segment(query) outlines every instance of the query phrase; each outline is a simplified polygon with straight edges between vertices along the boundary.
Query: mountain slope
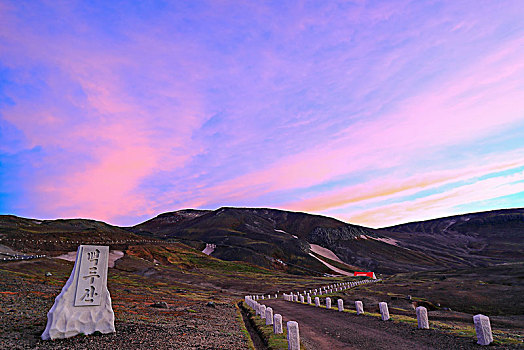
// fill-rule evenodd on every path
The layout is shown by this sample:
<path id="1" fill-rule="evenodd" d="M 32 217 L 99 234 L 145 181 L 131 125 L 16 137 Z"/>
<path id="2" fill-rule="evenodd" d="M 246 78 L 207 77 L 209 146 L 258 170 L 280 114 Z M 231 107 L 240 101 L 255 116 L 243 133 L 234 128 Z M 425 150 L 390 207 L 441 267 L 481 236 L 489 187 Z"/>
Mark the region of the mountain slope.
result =
<path id="1" fill-rule="evenodd" d="M 22 252 L 37 252 L 57 254 L 74 250 L 80 244 L 109 244 L 114 245 L 123 242 L 136 242 L 145 239 L 122 228 L 99 221 L 83 219 L 73 219 L 39 220 L 23 218 L 11 215 L 0 215 L 0 244 Z"/>
<path id="2" fill-rule="evenodd" d="M 0 244 L 22 252 L 54 254 L 75 250 L 78 244 L 100 243 L 111 245 L 112 249 L 125 249 L 125 245 L 154 240 L 161 244 L 163 240 L 178 240 L 201 251 L 207 243 L 214 243 L 217 247 L 212 256 L 224 260 L 246 262 L 274 270 L 298 274 L 320 275 L 333 273 L 326 265 L 311 255 L 311 243 L 331 250 L 345 263 L 359 269 L 372 270 L 379 273 L 392 273 L 444 269 L 460 269 L 518 262 L 524 261 L 524 209 L 514 209 L 468 214 L 389 227 L 378 230 L 350 224 L 325 216 L 263 208 L 234 208 L 226 207 L 215 210 L 195 210 L 189 209 L 162 214 L 136 226 L 123 228 L 92 220 L 77 219 L 67 220 L 36 220 L 7 215 L 0 216 Z M 351 267 L 342 267 L 351 272 Z"/>
<path id="3" fill-rule="evenodd" d="M 396 241 L 399 246 L 422 252 L 427 255 L 440 259 L 442 264 L 447 267 L 459 267 L 486 266 L 495 264 L 519 262 L 524 261 L 524 209 L 520 208 L 467 214 L 382 228 L 381 234 Z"/>
<path id="4" fill-rule="evenodd" d="M 317 244 L 334 252 L 344 261 L 349 264 L 388 273 L 433 268 L 439 264 L 437 260 L 424 254 L 378 240 L 378 231 L 368 228 L 350 224 L 328 217 L 303 213 L 263 208 L 225 208 L 200 213 L 190 220 L 179 220 L 180 212 L 167 213 L 130 228 L 133 233 L 165 239 L 176 238 L 190 245 L 203 247 L 203 243 L 213 243 L 218 246 L 212 256 L 227 260 L 240 260 L 266 267 L 278 268 L 297 273 L 297 265 L 306 271 L 329 272 L 323 264 L 309 255 L 310 249 L 309 244 Z M 286 264 L 278 264 L 281 260 Z"/>

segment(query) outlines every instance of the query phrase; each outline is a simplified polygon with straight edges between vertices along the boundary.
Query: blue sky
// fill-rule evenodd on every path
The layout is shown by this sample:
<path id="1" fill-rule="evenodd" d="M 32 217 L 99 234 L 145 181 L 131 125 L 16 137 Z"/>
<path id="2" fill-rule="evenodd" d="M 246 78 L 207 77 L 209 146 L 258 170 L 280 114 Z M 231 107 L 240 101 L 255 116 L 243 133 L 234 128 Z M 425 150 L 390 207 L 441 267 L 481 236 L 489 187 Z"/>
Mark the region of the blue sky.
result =
<path id="1" fill-rule="evenodd" d="M 252 206 L 271 207 L 330 215 L 353 223 L 376 227 L 473 211 L 524 206 L 524 9 L 521 1 L 431 1 L 270 2 L 260 3 L 216 2 L 34 2 L 1 1 L 0 10 L 0 212 L 35 218 L 86 217 L 123 225 L 133 224 L 162 212 L 186 208 L 214 208 L 222 206 Z"/>

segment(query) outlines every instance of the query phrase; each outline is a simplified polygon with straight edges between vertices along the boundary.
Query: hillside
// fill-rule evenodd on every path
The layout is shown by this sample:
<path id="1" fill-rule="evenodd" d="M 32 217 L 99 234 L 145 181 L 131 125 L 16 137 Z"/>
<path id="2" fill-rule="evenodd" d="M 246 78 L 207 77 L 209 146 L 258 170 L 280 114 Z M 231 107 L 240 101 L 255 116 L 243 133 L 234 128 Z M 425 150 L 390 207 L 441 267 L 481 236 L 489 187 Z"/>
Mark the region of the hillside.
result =
<path id="1" fill-rule="evenodd" d="M 222 208 L 214 211 L 187 210 L 163 214 L 134 227 L 122 228 L 91 220 L 37 220 L 0 215 L 0 246 L 27 253 L 44 252 L 47 256 L 34 259 L 0 262 L 0 308 L 6 311 L 2 321 L 0 341 L 14 348 L 46 347 L 38 338 L 45 326 L 47 312 L 71 272 L 72 262 L 54 258 L 64 252 L 72 252 L 81 243 L 101 243 L 124 253 L 109 270 L 108 282 L 117 321 L 118 337 L 106 336 L 78 337 L 52 343 L 61 348 L 85 348 L 88 343 L 96 348 L 114 347 L 167 346 L 183 349 L 186 344 L 201 345 L 213 334 L 213 341 L 225 348 L 247 348 L 243 342 L 242 317 L 235 308 L 238 298 L 246 294 L 273 293 L 314 288 L 318 286 L 345 281 L 355 281 L 353 277 L 326 277 L 318 275 L 331 272 L 309 253 L 313 243 L 337 253 L 331 259 L 321 258 L 339 268 L 352 270 L 347 264 L 357 260 L 362 268 L 369 267 L 381 272 L 406 271 L 389 276 L 382 274 L 383 282 L 333 294 L 349 306 L 355 300 L 363 300 L 368 311 L 375 312 L 379 301 L 387 301 L 396 321 L 413 314 L 413 302 L 430 307 L 433 325 L 445 326 L 455 332 L 471 329 L 471 313 L 491 314 L 497 338 L 520 342 L 522 325 L 523 263 L 511 263 L 521 258 L 522 210 L 469 214 L 465 217 L 446 218 L 376 230 L 349 224 L 327 217 L 268 209 Z M 453 251 L 466 253 L 461 237 L 483 242 L 473 261 L 453 256 Z M 218 247 L 210 257 L 201 252 L 204 244 L 214 242 Z M 448 240 L 435 248 L 429 245 L 431 237 Z M 498 263 L 492 267 L 472 267 L 468 264 L 486 264 L 490 262 Z M 150 307 L 159 302 L 166 302 L 169 308 Z M 278 262 L 275 256 L 282 256 L 284 264 Z M 502 265 L 504 254 L 508 256 L 508 262 Z M 444 270 L 444 265 L 458 266 Z"/>
<path id="2" fill-rule="evenodd" d="M 86 244 L 104 243 L 109 244 L 115 249 L 129 243 L 135 243 L 144 240 L 144 238 L 119 227 L 110 225 L 100 221 L 81 219 L 72 219 L 40 220 L 23 218 L 11 215 L 0 215 L 0 244 L 21 252 L 32 253 L 49 253 L 56 255 L 73 250 L 81 243 Z"/>
<path id="3" fill-rule="evenodd" d="M 36 220 L 7 215 L 0 216 L 0 244 L 5 248 L 27 253 L 42 253 L 54 255 L 75 250 L 78 244 L 100 242 L 110 245 L 114 249 L 126 249 L 131 244 L 137 244 L 152 240 L 162 244 L 164 240 L 182 242 L 201 251 L 208 242 L 217 246 L 212 255 L 217 258 L 229 261 L 242 261 L 272 270 L 296 274 L 313 275 L 330 274 L 334 272 L 311 254 L 311 243 L 330 250 L 345 263 L 353 267 L 387 274 L 442 269 L 463 269 L 524 261 L 524 209 L 511 209 L 461 215 L 388 227 L 378 230 L 350 224 L 325 216 L 263 208 L 239 208 L 225 207 L 215 210 L 197 210 L 189 209 L 165 213 L 133 227 L 117 227 L 99 221 L 80 219 L 60 220 Z M 351 268 L 346 265 L 342 269 L 352 272 Z M 325 262 L 334 263 L 325 258 L 321 257 Z"/>
<path id="4" fill-rule="evenodd" d="M 382 228 L 381 233 L 385 236 L 396 241 L 399 246 L 422 252 L 427 255 L 438 258 L 443 266 L 452 268 L 461 267 L 484 266 L 496 264 L 524 262 L 524 209 L 507 209 L 461 215 Z"/>
<path id="5" fill-rule="evenodd" d="M 315 272 L 328 273 L 332 272 L 316 259 L 310 256 L 310 244 L 316 244 L 331 250 L 346 263 L 364 269 L 387 273 L 435 268 L 438 264 L 438 260 L 423 253 L 390 244 L 380 239 L 380 231 L 347 223 L 325 216 L 263 208 L 232 208 L 226 207 L 211 211 L 192 212 L 192 218 L 188 218 L 187 210 L 163 214 L 129 229 L 136 234 L 163 239 L 177 239 L 195 247 L 203 248 L 205 243 L 212 243 L 218 245 L 213 256 L 226 260 L 239 260 L 270 268 L 279 269 L 294 273 L 308 273 Z"/>

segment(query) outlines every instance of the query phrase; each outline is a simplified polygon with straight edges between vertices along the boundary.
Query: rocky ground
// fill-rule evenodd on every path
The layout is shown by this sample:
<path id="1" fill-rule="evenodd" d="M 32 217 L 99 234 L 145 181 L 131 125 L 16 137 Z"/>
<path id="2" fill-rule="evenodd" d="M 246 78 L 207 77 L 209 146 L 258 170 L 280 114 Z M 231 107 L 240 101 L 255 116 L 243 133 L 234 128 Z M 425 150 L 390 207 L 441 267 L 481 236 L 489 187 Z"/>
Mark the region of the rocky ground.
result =
<path id="1" fill-rule="evenodd" d="M 66 276 L 66 271 L 61 272 L 60 267 L 72 267 L 71 263 L 59 261 L 50 261 L 46 263 L 14 262 L 0 267 L 0 349 L 95 349 L 120 348 L 149 349 L 153 347 L 159 349 L 248 349 L 248 340 L 242 330 L 238 310 L 234 303 L 236 298 L 228 295 L 220 296 L 205 290 L 199 295 L 193 295 L 189 289 L 180 285 L 175 288 L 166 288 L 158 285 L 152 293 L 145 283 L 141 289 L 133 277 L 121 272 L 116 275 L 114 270 L 110 270 L 108 286 L 112 296 L 116 322 L 116 334 L 81 336 L 63 340 L 47 341 L 40 340 L 40 336 L 45 327 L 47 319 L 46 315 L 60 291 Z M 154 302 L 166 301 L 168 308 L 150 307 Z M 45 278 L 44 269 L 54 270 L 53 276 Z M 27 273 L 16 271 L 21 269 L 27 269 Z"/>
<path id="2" fill-rule="evenodd" d="M 270 293 L 308 289 L 342 281 L 344 278 L 321 278 L 280 274 L 249 265 L 218 260 L 179 244 L 168 246 L 134 246 L 126 248 L 124 257 L 117 260 L 108 273 L 108 287 L 111 294 L 115 316 L 117 334 L 80 336 L 65 340 L 45 341 L 39 340 L 47 321 L 47 313 L 70 274 L 74 262 L 49 257 L 32 260 L 0 263 L 0 349 L 103 349 L 107 348 L 208 349 L 250 349 L 250 340 L 245 325 L 236 304 L 245 294 Z M 442 286 L 440 276 L 431 276 L 430 285 L 425 275 L 417 277 L 421 281 L 425 281 L 424 288 L 414 282 L 411 276 L 371 285 L 365 285 L 333 295 L 333 299 L 342 298 L 348 308 L 354 300 L 363 300 L 366 312 L 374 312 L 379 301 L 387 301 L 390 305 L 390 312 L 396 321 L 384 325 L 372 317 L 355 319 L 369 324 L 354 323 L 347 325 L 338 321 L 329 321 L 337 312 L 320 313 L 312 307 L 304 306 L 304 315 L 287 308 L 301 306 L 289 304 L 274 306 L 288 319 L 299 320 L 305 348 L 315 350 L 326 348 L 332 349 L 339 343 L 349 348 L 372 348 L 368 340 L 377 337 L 377 344 L 389 345 L 388 338 L 394 339 L 403 348 L 409 348 L 420 334 L 430 334 L 435 344 L 452 344 L 449 348 L 468 348 L 476 346 L 470 314 L 439 309 L 429 311 L 433 329 L 426 333 L 419 333 L 413 326 L 413 302 L 435 301 L 431 294 L 416 293 L 415 289 L 432 291 Z M 521 315 L 499 315 L 492 318 L 496 341 L 494 348 L 508 348 L 522 346 L 523 332 L 523 320 Z M 355 343 L 350 335 L 360 328 L 367 328 L 366 336 Z M 421 342 L 420 348 L 431 347 L 433 343 Z M 266 348 L 264 344 L 254 342 L 257 350 Z M 166 303 L 167 307 L 151 307 L 156 303 Z M 413 300 L 405 300 L 406 293 L 412 293 Z M 475 305 L 482 306 L 482 299 L 477 297 Z M 447 289 L 457 285 L 452 278 Z"/>

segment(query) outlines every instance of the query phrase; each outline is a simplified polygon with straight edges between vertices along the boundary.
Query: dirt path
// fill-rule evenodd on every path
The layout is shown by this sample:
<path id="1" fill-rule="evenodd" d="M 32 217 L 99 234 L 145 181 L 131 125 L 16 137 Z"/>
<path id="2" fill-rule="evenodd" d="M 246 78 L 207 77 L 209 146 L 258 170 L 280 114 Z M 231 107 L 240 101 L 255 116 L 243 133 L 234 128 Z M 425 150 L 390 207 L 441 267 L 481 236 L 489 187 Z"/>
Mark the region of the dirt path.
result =
<path id="1" fill-rule="evenodd" d="M 280 300 L 265 300 L 264 304 L 272 307 L 275 313 L 280 313 L 285 321 L 293 320 L 298 322 L 301 339 L 307 349 L 315 350 L 370 349 L 415 349 L 419 350 L 428 349 L 479 349 L 474 340 L 464 339 L 441 333 L 436 330 L 419 330 L 409 324 L 397 324 L 389 321 L 385 322 L 370 316 L 359 316 L 297 303 L 293 303 Z"/>

